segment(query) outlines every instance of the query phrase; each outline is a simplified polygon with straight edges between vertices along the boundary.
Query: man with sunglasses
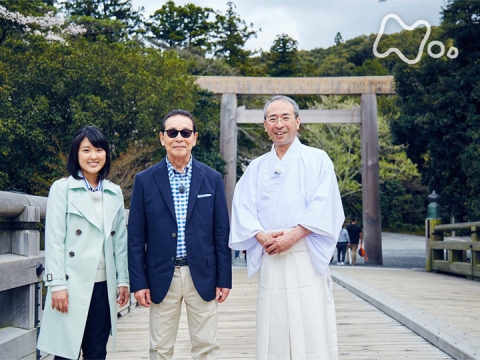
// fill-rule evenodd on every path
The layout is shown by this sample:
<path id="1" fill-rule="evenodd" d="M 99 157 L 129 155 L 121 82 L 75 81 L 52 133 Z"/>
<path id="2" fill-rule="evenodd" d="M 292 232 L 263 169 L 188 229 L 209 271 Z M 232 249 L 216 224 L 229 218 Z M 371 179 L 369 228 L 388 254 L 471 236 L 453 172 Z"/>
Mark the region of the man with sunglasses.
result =
<path id="1" fill-rule="evenodd" d="M 187 111 L 178 108 L 167 114 L 161 123 L 160 142 L 166 148 L 167 156 L 161 162 L 136 175 L 131 201 L 128 228 L 130 287 L 139 304 L 150 309 L 150 359 L 172 359 L 183 299 L 186 306 L 190 336 L 192 345 L 191 354 L 193 359 L 216 359 L 219 348 L 217 330 L 217 306 L 227 298 L 232 284 L 231 253 L 228 247 L 229 220 L 222 176 L 218 172 L 199 162 L 191 155 L 198 136 L 193 116 Z"/>

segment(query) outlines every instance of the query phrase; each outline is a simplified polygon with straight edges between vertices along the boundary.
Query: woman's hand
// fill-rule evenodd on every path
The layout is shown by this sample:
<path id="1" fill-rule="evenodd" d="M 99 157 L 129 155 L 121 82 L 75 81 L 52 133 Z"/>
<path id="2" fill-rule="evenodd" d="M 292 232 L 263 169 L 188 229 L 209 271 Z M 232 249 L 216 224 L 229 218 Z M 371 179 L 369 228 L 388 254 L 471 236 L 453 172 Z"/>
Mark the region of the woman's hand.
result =
<path id="1" fill-rule="evenodd" d="M 56 292 L 52 292 L 52 309 L 55 309 L 63 313 L 68 313 L 68 291 L 66 290 L 61 290 Z"/>
<path id="2" fill-rule="evenodd" d="M 117 302 L 119 305 L 121 307 L 127 304 L 129 298 L 129 294 L 128 287 L 127 287 L 122 286 L 118 287 L 118 298 Z"/>

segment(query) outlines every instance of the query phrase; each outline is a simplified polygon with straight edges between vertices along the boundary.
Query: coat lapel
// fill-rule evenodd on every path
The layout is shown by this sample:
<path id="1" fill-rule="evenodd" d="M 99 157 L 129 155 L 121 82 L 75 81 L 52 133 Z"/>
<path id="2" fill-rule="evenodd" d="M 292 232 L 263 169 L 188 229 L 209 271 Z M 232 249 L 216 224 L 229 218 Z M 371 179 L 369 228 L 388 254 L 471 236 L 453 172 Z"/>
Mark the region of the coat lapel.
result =
<path id="1" fill-rule="evenodd" d="M 92 201 L 86 189 L 82 180 L 77 180 L 72 177 L 69 177 L 69 187 L 71 190 L 75 189 L 81 193 L 69 200 L 71 203 L 85 219 L 100 230 L 103 231 L 97 215 L 94 210 L 94 206 Z"/>
<path id="2" fill-rule="evenodd" d="M 203 181 L 204 175 L 204 170 L 194 158 L 192 164 L 192 175 L 190 187 L 189 199 L 188 203 L 186 223 L 188 223 L 189 218 L 191 214 L 199 193 L 201 185 Z"/>
<path id="3" fill-rule="evenodd" d="M 166 203 L 168 208 L 172 215 L 175 220 L 176 217 L 171 189 L 170 182 L 168 175 L 168 171 L 166 161 L 164 158 L 157 166 L 156 170 L 153 174 L 158 187 Z"/>

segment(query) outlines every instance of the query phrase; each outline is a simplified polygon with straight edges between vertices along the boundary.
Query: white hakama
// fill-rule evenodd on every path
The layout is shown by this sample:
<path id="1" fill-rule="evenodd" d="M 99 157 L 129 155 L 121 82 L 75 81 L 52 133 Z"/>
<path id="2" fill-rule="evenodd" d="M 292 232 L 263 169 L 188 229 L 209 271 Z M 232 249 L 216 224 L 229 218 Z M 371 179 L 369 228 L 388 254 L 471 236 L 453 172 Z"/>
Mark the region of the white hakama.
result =
<path id="1" fill-rule="evenodd" d="M 316 273 L 312 265 L 305 240 L 302 239 L 286 252 L 271 256 L 264 254 L 260 275 L 257 305 L 257 339 L 256 360 L 326 360 L 338 358 L 335 309 L 332 291 L 332 281 L 328 270 L 322 275 Z"/>

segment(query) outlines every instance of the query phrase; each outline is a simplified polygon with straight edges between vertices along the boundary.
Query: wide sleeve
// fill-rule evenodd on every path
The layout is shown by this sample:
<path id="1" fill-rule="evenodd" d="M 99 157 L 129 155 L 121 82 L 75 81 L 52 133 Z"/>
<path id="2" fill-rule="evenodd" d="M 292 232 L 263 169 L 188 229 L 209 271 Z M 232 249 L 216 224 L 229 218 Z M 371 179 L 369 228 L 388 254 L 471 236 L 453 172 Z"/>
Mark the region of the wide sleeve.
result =
<path id="1" fill-rule="evenodd" d="M 118 187 L 119 199 L 122 204 L 117 213 L 115 226 L 116 230 L 116 234 L 113 237 L 113 244 L 115 255 L 115 264 L 117 275 L 117 284 L 125 284 L 129 283 L 128 267 L 127 254 L 127 235 L 126 220 L 123 195 L 120 187 Z"/>
<path id="2" fill-rule="evenodd" d="M 138 174 L 136 175 L 131 200 L 128 225 L 128 264 L 130 279 L 130 288 L 131 292 L 149 288 L 148 282 L 144 265 L 145 263 L 145 248 L 147 241 L 147 223 L 145 214 L 144 199 L 144 189 Z"/>
<path id="3" fill-rule="evenodd" d="M 231 227 L 229 243 L 230 248 L 236 250 L 247 250 L 247 274 L 250 278 L 257 272 L 261 264 L 261 260 L 263 255 L 263 247 L 258 242 L 254 236 L 265 229 L 261 225 L 256 207 L 256 197 L 258 173 L 258 164 L 252 163 L 237 184 L 234 193 L 231 216 Z"/>
<path id="4" fill-rule="evenodd" d="M 316 176 L 316 181 L 309 180 L 309 184 L 307 192 L 307 206 L 299 216 L 300 222 L 298 223 L 316 234 L 336 242 L 339 237 L 342 227 L 345 218 L 340 194 L 334 169 L 333 164 L 326 154 L 321 160 L 322 164 Z"/>
<path id="5" fill-rule="evenodd" d="M 67 215 L 67 203 L 68 181 L 65 179 L 55 181 L 50 190 L 47 203 L 45 226 L 45 267 L 44 280 L 46 286 L 54 286 L 61 285 L 66 286 L 65 267 L 65 242 L 67 230 L 67 223 L 66 219 Z"/>
<path id="6" fill-rule="evenodd" d="M 317 181 L 310 181 L 308 193 L 308 204 L 306 208 L 299 217 L 299 224 L 313 232 L 307 236 L 307 244 L 314 257 L 313 265 L 318 273 L 323 273 L 328 265 L 335 248 L 345 218 L 339 189 L 332 161 L 325 153 L 320 159 L 316 156 L 316 160 L 321 164 L 316 166 L 312 165 L 311 169 L 317 169 Z M 315 159 L 315 157 L 311 157 L 310 160 Z"/>
<path id="7" fill-rule="evenodd" d="M 231 251 L 228 246 L 229 238 L 229 222 L 228 211 L 222 177 L 218 173 L 218 177 L 216 182 L 213 224 L 213 234 L 215 245 L 215 249 L 217 261 L 217 270 L 216 287 L 223 288 L 232 288 L 232 278 Z"/>

